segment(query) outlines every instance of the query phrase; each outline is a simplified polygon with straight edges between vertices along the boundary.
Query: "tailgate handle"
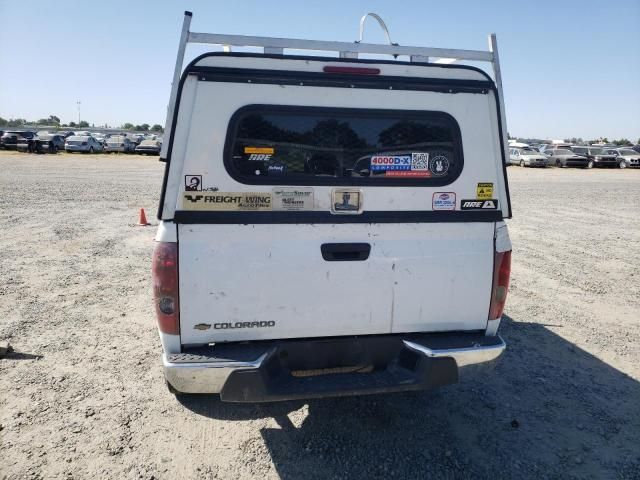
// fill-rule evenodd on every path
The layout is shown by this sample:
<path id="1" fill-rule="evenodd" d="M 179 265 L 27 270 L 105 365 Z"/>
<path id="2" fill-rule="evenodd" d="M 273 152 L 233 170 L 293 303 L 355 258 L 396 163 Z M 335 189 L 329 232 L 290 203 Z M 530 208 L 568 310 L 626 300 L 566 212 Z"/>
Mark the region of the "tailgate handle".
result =
<path id="1" fill-rule="evenodd" d="M 369 258 L 371 247 L 370 243 L 327 243 L 321 245 L 321 252 L 325 261 L 363 261 Z"/>

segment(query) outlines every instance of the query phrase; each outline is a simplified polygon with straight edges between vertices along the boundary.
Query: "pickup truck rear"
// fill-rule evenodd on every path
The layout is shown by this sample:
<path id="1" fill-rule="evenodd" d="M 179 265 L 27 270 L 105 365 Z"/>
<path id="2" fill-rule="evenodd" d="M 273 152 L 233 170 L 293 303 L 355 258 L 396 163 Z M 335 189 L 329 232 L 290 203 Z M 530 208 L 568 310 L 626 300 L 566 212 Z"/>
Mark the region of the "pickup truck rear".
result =
<path id="1" fill-rule="evenodd" d="M 475 51 L 221 35 L 189 32 L 191 14 L 186 11 L 161 156 L 166 163 L 153 263 L 154 291 L 166 381 L 173 393 L 215 393 L 224 401 L 254 402 L 426 389 L 457 382 L 461 370 L 470 365 L 489 364 L 506 348 L 497 331 L 506 299 L 510 273 L 511 245 L 504 219 L 511 216 L 505 164 L 506 132 L 495 35 L 490 37 L 491 52 Z M 264 53 L 209 52 L 181 68 L 187 42 L 264 48 Z M 491 62 L 496 80 L 478 68 L 429 60 L 434 57 Z M 283 49 L 337 51 L 339 56 L 287 56 Z M 408 55 L 411 61 L 363 59 L 364 54 Z"/>

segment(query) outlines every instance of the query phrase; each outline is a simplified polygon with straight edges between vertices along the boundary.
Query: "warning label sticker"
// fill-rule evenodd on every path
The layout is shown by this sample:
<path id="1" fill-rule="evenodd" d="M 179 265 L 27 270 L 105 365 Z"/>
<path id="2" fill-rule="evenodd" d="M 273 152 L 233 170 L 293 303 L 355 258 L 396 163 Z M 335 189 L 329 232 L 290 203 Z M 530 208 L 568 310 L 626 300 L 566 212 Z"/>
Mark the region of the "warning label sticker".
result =
<path id="1" fill-rule="evenodd" d="M 477 193 L 476 197 L 483 200 L 488 199 L 493 199 L 493 183 L 477 183 Z"/>
<path id="2" fill-rule="evenodd" d="M 210 194 L 203 192 L 194 193 L 186 191 L 183 195 L 182 209 L 187 210 L 212 211 L 268 211 L 272 210 L 272 198 L 271 193 L 257 192 L 218 192 Z"/>

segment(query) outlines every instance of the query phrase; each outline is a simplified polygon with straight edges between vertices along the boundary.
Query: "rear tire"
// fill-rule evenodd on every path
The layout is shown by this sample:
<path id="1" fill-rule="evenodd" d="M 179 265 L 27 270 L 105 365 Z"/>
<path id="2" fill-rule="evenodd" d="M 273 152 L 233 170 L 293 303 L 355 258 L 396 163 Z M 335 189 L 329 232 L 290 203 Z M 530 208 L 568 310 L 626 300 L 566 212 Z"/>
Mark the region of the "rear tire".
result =
<path id="1" fill-rule="evenodd" d="M 556 166 L 557 168 L 561 168 L 563 167 L 562 163 L 558 158 L 556 161 Z"/>
<path id="2" fill-rule="evenodd" d="M 585 168 L 592 169 L 594 167 L 594 163 L 593 160 L 589 160 L 587 164 L 587 167 Z"/>
<path id="3" fill-rule="evenodd" d="M 525 163 L 524 160 L 521 160 L 520 163 L 520 167 L 525 167 Z"/>
<path id="4" fill-rule="evenodd" d="M 89 152 L 91 154 L 95 153 L 94 152 L 94 148 L 92 147 L 90 147 Z"/>
<path id="5" fill-rule="evenodd" d="M 626 161 L 622 160 L 622 162 L 621 160 L 618 166 L 621 169 L 623 169 L 627 167 Z"/>

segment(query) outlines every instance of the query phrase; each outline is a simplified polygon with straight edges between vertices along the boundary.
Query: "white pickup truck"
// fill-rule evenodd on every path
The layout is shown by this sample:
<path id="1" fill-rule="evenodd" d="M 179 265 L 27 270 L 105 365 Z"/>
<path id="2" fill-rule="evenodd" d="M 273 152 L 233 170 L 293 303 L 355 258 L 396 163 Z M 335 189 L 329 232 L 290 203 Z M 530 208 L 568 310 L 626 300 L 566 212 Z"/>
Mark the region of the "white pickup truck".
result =
<path id="1" fill-rule="evenodd" d="M 214 393 L 229 402 L 254 402 L 426 389 L 457 382 L 462 367 L 488 362 L 500 356 L 506 345 L 497 333 L 509 283 L 511 246 L 504 219 L 511 216 L 505 164 L 506 138 L 495 36 L 491 37 L 491 51 L 476 51 L 222 35 L 189 32 L 191 14 L 186 11 L 161 158 L 166 162 L 153 263 L 154 291 L 166 382 L 173 393 Z M 182 56 L 188 42 L 264 48 L 264 53 L 211 52 L 197 57 L 182 70 Z M 491 62 L 497 81 L 478 68 L 429 61 L 429 56 Z M 285 55 L 288 49 L 340 52 L 332 57 Z M 402 55 L 411 61 L 361 59 L 364 53 Z"/>

